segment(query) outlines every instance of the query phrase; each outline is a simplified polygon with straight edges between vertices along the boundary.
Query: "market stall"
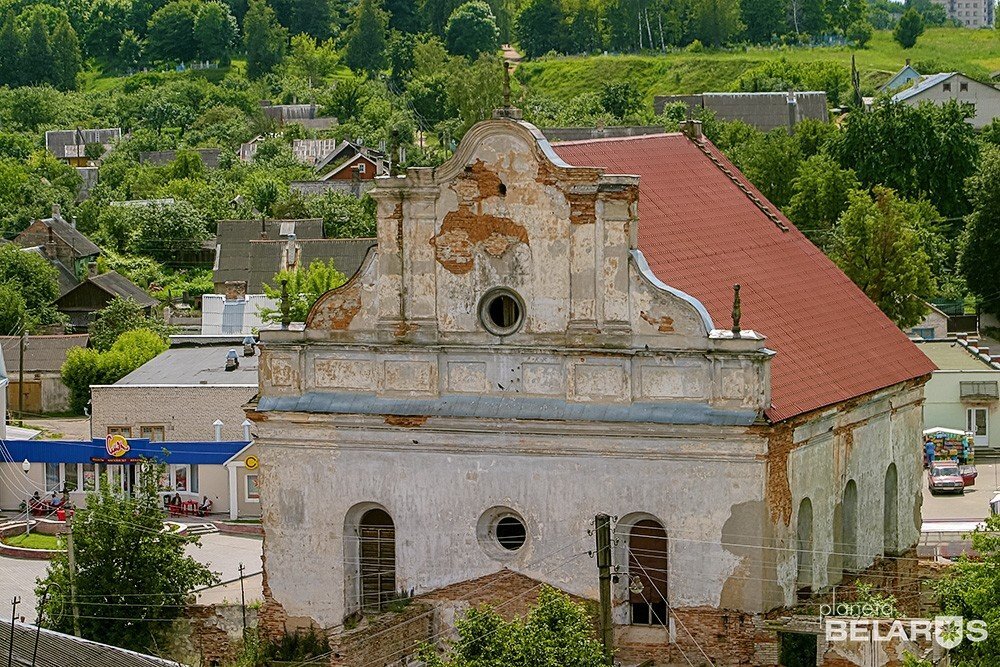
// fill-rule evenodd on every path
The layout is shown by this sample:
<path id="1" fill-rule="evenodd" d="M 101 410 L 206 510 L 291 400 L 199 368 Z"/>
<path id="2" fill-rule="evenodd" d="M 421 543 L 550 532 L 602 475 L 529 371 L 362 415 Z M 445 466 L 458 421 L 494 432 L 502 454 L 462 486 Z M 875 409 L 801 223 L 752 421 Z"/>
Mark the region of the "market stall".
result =
<path id="1" fill-rule="evenodd" d="M 978 473 L 974 464 L 974 440 L 971 434 L 963 431 L 941 427 L 933 427 L 923 431 L 924 467 L 935 461 L 953 460 L 959 465 L 965 486 L 973 486 Z"/>

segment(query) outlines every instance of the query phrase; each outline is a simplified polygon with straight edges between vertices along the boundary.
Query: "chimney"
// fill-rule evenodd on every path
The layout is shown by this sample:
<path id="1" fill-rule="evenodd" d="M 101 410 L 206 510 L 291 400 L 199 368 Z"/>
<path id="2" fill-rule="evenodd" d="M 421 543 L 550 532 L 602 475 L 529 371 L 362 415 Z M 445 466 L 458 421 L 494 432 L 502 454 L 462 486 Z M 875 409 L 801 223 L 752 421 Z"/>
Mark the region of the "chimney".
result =
<path id="1" fill-rule="evenodd" d="M 689 119 L 682 124 L 682 131 L 688 138 L 698 142 L 700 142 L 703 136 L 702 131 L 702 125 L 701 121 Z"/>
<path id="2" fill-rule="evenodd" d="M 787 95 L 788 130 L 788 134 L 791 135 L 794 133 L 794 126 L 796 125 L 798 118 L 797 98 L 795 92 L 790 90 Z"/>
<path id="3" fill-rule="evenodd" d="M 250 442 L 251 433 L 250 431 L 252 424 L 248 419 L 245 419 L 241 425 L 243 429 L 244 441 Z"/>
<path id="4" fill-rule="evenodd" d="M 230 349 L 227 354 L 225 362 L 225 371 L 235 371 L 239 366 L 239 361 L 238 356 L 235 349 Z"/>
<path id="5" fill-rule="evenodd" d="M 57 255 L 56 250 L 56 245 L 53 227 L 48 226 L 48 239 L 45 245 L 45 253 L 49 259 L 55 259 Z"/>
<path id="6" fill-rule="evenodd" d="M 75 229 L 77 226 L 77 220 L 76 216 L 72 216 L 70 222 L 71 226 Z"/>
<path id="7" fill-rule="evenodd" d="M 283 256 L 283 270 L 294 270 L 297 268 L 301 246 L 297 243 L 295 234 L 289 234 L 285 249 Z"/>
<path id="8" fill-rule="evenodd" d="M 53 203 L 51 209 L 51 217 L 55 220 L 61 220 L 61 206 L 57 203 Z"/>
<path id="9" fill-rule="evenodd" d="M 911 62 L 911 60 L 910 58 L 906 58 L 905 60 L 905 64 L 906 66 L 910 66 Z"/>
<path id="10" fill-rule="evenodd" d="M 266 221 L 262 216 L 261 223 L 261 229 L 260 238 L 265 241 L 268 237 L 266 226 Z"/>
<path id="11" fill-rule="evenodd" d="M 98 274 L 98 266 L 96 262 L 91 262 L 87 264 L 87 277 L 90 278 L 96 277 Z"/>
<path id="12" fill-rule="evenodd" d="M 243 343 L 243 357 L 251 357 L 255 355 L 255 341 L 253 337 L 249 335 L 244 338 Z"/>
<path id="13" fill-rule="evenodd" d="M 215 438 L 216 442 L 220 442 L 222 439 L 222 428 L 224 423 L 220 419 L 216 419 L 213 423 L 215 434 Z"/>
<path id="14" fill-rule="evenodd" d="M 245 297 L 247 292 L 247 281 L 226 281 L 224 284 L 224 296 L 227 301 L 241 299 Z"/>

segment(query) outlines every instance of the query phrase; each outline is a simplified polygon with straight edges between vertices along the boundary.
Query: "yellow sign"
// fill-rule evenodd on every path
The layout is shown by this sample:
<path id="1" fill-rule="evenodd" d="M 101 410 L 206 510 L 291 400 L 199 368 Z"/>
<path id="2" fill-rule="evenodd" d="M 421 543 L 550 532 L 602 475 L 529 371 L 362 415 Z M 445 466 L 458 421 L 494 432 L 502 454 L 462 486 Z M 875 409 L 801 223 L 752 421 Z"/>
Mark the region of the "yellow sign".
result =
<path id="1" fill-rule="evenodd" d="M 119 434 L 109 435 L 106 438 L 106 450 L 109 456 L 118 458 L 126 455 L 130 450 L 130 446 L 127 439 L 123 436 Z"/>
<path id="2" fill-rule="evenodd" d="M 257 468 L 259 464 L 259 460 L 256 456 L 250 455 L 245 460 L 245 465 L 248 470 L 253 470 Z"/>

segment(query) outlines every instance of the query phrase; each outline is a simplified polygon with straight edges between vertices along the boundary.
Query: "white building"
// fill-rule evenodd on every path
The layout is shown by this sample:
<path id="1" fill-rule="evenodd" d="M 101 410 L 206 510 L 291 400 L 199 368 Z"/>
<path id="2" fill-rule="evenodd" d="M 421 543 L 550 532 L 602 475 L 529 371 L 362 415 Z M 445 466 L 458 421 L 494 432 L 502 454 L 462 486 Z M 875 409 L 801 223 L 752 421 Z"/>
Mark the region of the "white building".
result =
<path id="1" fill-rule="evenodd" d="M 991 85 L 984 84 L 957 72 L 945 72 L 922 77 L 910 87 L 894 94 L 891 100 L 915 106 L 925 101 L 939 104 L 952 100 L 972 105 L 975 115 L 967 121 L 979 130 L 990 124 L 994 118 L 1000 115 L 1000 90 Z"/>
<path id="2" fill-rule="evenodd" d="M 765 200 L 691 122 L 684 133 L 552 145 L 509 109 L 469 130 L 451 161 L 435 169 L 409 169 L 405 178 L 377 180 L 378 241 L 353 279 L 319 299 L 303 328 L 263 332 L 259 396 L 249 413 L 259 435 L 266 584 L 262 625 L 272 631 L 306 626 L 339 627 L 353 614 L 378 612 L 395 596 L 433 594 L 440 613 L 428 627 L 447 625 L 473 590 L 499 604 L 514 601 L 502 588 L 482 594 L 481 578 L 512 571 L 588 599 L 598 598 L 591 523 L 599 512 L 617 517 L 613 595 L 617 656 L 677 665 L 697 644 L 717 664 L 749 663 L 782 640 L 763 629 L 763 612 L 794 604 L 800 590 L 821 590 L 884 555 L 903 551 L 918 540 L 922 385 L 934 367 L 850 280 Z M 378 664 L 400 660 L 399 651 Z"/>
<path id="3" fill-rule="evenodd" d="M 995 0 L 931 0 L 936 4 L 944 6 L 948 18 L 954 20 L 964 27 L 971 28 L 992 28 L 995 20 Z"/>

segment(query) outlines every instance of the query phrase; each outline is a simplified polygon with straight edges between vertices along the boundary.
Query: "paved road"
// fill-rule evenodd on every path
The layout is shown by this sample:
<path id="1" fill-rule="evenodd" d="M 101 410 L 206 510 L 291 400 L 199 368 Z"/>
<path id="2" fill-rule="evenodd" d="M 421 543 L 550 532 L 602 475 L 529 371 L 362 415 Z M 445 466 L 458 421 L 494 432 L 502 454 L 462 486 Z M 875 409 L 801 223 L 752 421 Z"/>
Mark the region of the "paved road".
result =
<path id="1" fill-rule="evenodd" d="M 258 538 L 211 534 L 201 536 L 202 547 L 187 546 L 188 553 L 220 574 L 223 582 L 238 578 L 238 566 L 241 561 L 246 567 L 246 575 L 253 575 L 261 570 L 262 541 Z M 11 598 L 20 595 L 21 603 L 18 609 L 18 615 L 24 614 L 29 622 L 33 620 L 36 601 L 34 593 L 35 580 L 43 576 L 47 568 L 47 561 L 31 561 L 0 557 L 0 613 L 9 619 Z M 239 601 L 239 582 L 217 591 L 208 591 L 198 598 L 207 603 L 221 602 L 224 598 L 230 601 Z M 245 581 L 247 600 L 261 599 L 261 577 L 257 576 Z"/>
<path id="2" fill-rule="evenodd" d="M 978 477 L 974 486 L 967 488 L 964 495 L 944 495 L 932 496 L 927 488 L 926 471 L 922 480 L 923 494 L 922 516 L 924 520 L 945 519 L 961 519 L 980 520 L 989 515 L 989 502 L 1000 487 L 1000 462 L 977 462 Z"/>

